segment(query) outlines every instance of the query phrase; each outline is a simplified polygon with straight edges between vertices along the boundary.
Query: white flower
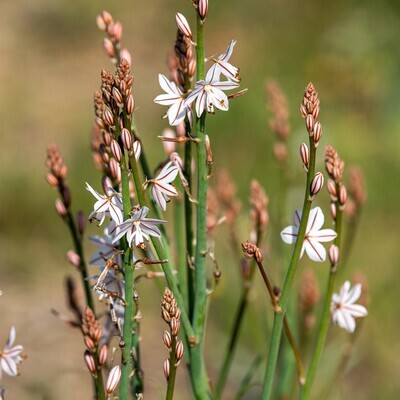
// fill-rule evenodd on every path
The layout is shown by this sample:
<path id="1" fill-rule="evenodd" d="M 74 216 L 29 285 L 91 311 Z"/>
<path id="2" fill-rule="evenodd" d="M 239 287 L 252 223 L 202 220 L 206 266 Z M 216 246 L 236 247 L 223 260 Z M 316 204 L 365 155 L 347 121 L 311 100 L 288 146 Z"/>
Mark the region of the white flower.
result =
<path id="1" fill-rule="evenodd" d="M 20 345 L 12 346 L 15 340 L 16 334 L 15 329 L 13 326 L 10 331 L 9 338 L 4 348 L 0 353 L 0 381 L 2 378 L 2 371 L 3 371 L 10 376 L 17 376 L 18 372 L 17 370 L 17 366 L 24 358 L 20 355 L 24 348 Z"/>
<path id="2" fill-rule="evenodd" d="M 101 195 L 97 192 L 86 182 L 86 187 L 88 191 L 90 191 L 97 200 L 94 206 L 94 210 L 89 216 L 89 220 L 95 219 L 99 220 L 99 225 L 101 225 L 106 217 L 110 216 L 116 224 L 121 224 L 123 221 L 123 205 L 121 195 L 112 188 L 108 188 L 107 195 Z"/>
<path id="3" fill-rule="evenodd" d="M 222 90 L 231 90 L 236 88 L 240 85 L 236 82 L 226 81 L 219 81 L 219 74 L 215 69 L 211 68 L 208 72 L 205 79 L 197 82 L 194 89 L 185 100 L 185 105 L 190 106 L 196 99 L 196 105 L 195 107 L 197 116 L 200 117 L 205 109 L 210 113 L 214 113 L 214 107 L 223 111 L 227 111 L 229 107 L 229 101 L 227 96 Z"/>
<path id="4" fill-rule="evenodd" d="M 221 73 L 225 76 L 230 80 L 237 83 L 241 80 L 238 77 L 239 73 L 239 69 L 228 62 L 233 52 L 233 49 L 237 41 L 232 40 L 229 45 L 225 53 L 221 54 L 217 59 L 213 59 L 214 65 L 210 68 L 209 72 L 211 71 L 218 80 Z"/>
<path id="5" fill-rule="evenodd" d="M 182 122 L 187 114 L 190 114 L 190 109 L 185 106 L 183 94 L 179 88 L 174 82 L 170 81 L 163 75 L 159 73 L 159 81 L 161 88 L 167 93 L 157 96 L 154 100 L 156 103 L 170 107 L 165 115 L 168 116 L 169 123 L 171 126 L 175 126 Z"/>
<path id="6" fill-rule="evenodd" d="M 300 257 L 302 257 L 305 250 L 312 261 L 323 262 L 326 258 L 326 251 L 324 247 L 320 242 L 329 242 L 336 238 L 337 234 L 333 229 L 321 229 L 324 223 L 324 215 L 320 207 L 314 207 L 310 212 L 307 224 L 305 236 Z M 295 225 L 286 227 L 281 233 L 282 240 L 286 243 L 289 244 L 295 243 L 297 236 L 302 214 L 298 209 L 294 214 Z"/>
<path id="7" fill-rule="evenodd" d="M 361 284 L 355 284 L 351 290 L 350 287 L 350 282 L 346 281 L 341 288 L 339 294 L 334 293 L 332 297 L 331 306 L 331 311 L 332 321 L 350 333 L 354 332 L 356 326 L 355 318 L 365 317 L 368 313 L 366 308 L 362 305 L 354 304 L 359 298 L 361 294 Z"/>
<path id="8" fill-rule="evenodd" d="M 166 209 L 166 202 L 168 202 L 170 196 L 177 196 L 178 194 L 177 190 L 170 184 L 176 177 L 179 171 L 177 167 L 172 164 L 172 161 L 169 161 L 162 169 L 157 177 L 153 179 L 148 181 L 148 183 L 152 183 L 152 188 L 151 190 L 154 201 L 165 211 Z"/>
<path id="9" fill-rule="evenodd" d="M 139 246 L 140 244 L 144 243 L 144 240 L 150 241 L 150 236 L 153 236 L 159 238 L 161 237 L 161 233 L 156 224 L 163 224 L 167 221 L 162 220 L 146 218 L 144 217 L 148 214 L 149 210 L 145 205 L 130 218 L 117 227 L 116 235 L 113 241 L 114 243 L 118 240 L 125 235 L 130 246 L 133 247 L 133 241 L 135 246 Z"/>
<path id="10" fill-rule="evenodd" d="M 100 266 L 104 265 L 105 261 L 112 257 L 116 252 L 116 248 L 119 244 L 113 242 L 114 237 L 110 231 L 110 225 L 104 231 L 104 237 L 98 236 L 93 236 L 89 237 L 89 240 L 96 245 L 99 249 L 93 253 L 88 263 L 92 265 Z M 120 255 L 117 255 L 114 261 L 120 265 Z"/>

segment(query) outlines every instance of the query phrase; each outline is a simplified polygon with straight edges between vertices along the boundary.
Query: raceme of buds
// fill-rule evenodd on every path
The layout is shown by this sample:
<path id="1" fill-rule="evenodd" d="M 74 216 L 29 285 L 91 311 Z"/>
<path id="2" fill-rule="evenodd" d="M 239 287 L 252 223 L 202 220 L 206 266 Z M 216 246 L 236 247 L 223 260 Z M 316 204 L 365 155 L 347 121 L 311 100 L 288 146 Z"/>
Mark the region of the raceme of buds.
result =
<path id="1" fill-rule="evenodd" d="M 131 150 L 133 145 L 133 139 L 131 134 L 128 129 L 124 128 L 123 128 L 121 132 L 121 138 L 123 145 L 127 150 Z"/>
<path id="2" fill-rule="evenodd" d="M 329 261 L 330 261 L 331 266 L 335 266 L 338 264 L 339 260 L 339 250 L 338 246 L 335 245 L 331 245 L 328 250 Z"/>
<path id="3" fill-rule="evenodd" d="M 208 0 L 199 0 L 198 6 L 198 10 L 199 14 L 203 21 L 207 16 L 208 10 Z"/>
<path id="4" fill-rule="evenodd" d="M 321 172 L 317 172 L 314 176 L 311 183 L 310 188 L 310 192 L 311 196 L 314 196 L 322 189 L 324 181 L 324 177 L 322 173 Z"/>
<path id="5" fill-rule="evenodd" d="M 175 18 L 178 29 L 185 35 L 190 38 L 192 38 L 192 33 L 188 22 L 184 16 L 180 13 L 176 13 Z"/>
<path id="6" fill-rule="evenodd" d="M 106 388 L 106 392 L 109 394 L 113 393 L 117 387 L 121 377 L 121 369 L 119 365 L 115 365 L 110 371 L 107 379 Z"/>
<path id="7" fill-rule="evenodd" d="M 309 163 L 309 150 L 308 146 L 304 143 L 302 143 L 300 147 L 300 155 L 303 165 L 306 169 L 308 169 Z"/>

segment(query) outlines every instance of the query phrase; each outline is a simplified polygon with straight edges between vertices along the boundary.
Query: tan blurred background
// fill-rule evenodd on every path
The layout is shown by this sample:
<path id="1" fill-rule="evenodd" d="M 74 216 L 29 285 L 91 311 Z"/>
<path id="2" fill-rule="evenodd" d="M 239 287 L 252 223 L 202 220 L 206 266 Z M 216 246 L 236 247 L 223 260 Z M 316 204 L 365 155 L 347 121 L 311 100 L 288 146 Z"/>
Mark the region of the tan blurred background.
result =
<path id="1" fill-rule="evenodd" d="M 0 302 L 0 345 L 5 342 L 11 325 L 17 328 L 17 342 L 23 344 L 28 358 L 21 367 L 22 376 L 12 379 L 6 376 L 2 382 L 9 390 L 8 399 L 90 399 L 90 381 L 82 360 L 83 347 L 80 336 L 49 314 L 52 307 L 67 313 L 63 291 L 63 280 L 66 274 L 75 272 L 64 261 L 65 252 L 72 246 L 67 232 L 53 211 L 54 193 L 43 180 L 46 145 L 54 142 L 58 144 L 69 166 L 74 208 L 89 211 L 93 200 L 83 187 L 86 180 L 99 188 L 100 178 L 91 161 L 89 138 L 93 116 L 92 93 L 98 88 L 100 68 L 112 68 L 101 48 L 102 34 L 96 29 L 95 16 L 105 8 L 124 26 L 124 44 L 132 53 L 135 79 L 136 119 L 153 166 L 159 159 L 163 149 L 155 138 L 167 124 L 160 117 L 164 109 L 152 102 L 159 92 L 157 73 L 166 73 L 166 55 L 175 37 L 174 13 L 181 10 L 193 24 L 194 16 L 190 1 L 164 0 L 107 2 L 103 0 L 73 2 L 65 0 L 0 0 L 0 183 L 0 288 L 3 292 Z M 349 374 L 332 399 L 395 399 L 400 391 L 398 372 L 400 368 L 399 320 L 397 307 L 399 287 L 399 251 L 400 99 L 400 4 L 395 1 L 353 1 L 339 0 L 334 2 L 274 0 L 259 1 L 211 0 L 205 31 L 206 55 L 220 54 L 232 38 L 238 41 L 232 61 L 241 68 L 242 86 L 250 89 L 247 95 L 231 103 L 231 111 L 209 118 L 208 130 L 212 141 L 216 168 L 226 167 L 236 179 L 240 196 L 246 209 L 248 183 L 254 176 L 265 186 L 271 200 L 271 213 L 276 212 L 277 169 L 272 156 L 273 135 L 269 132 L 264 89 L 266 78 L 273 77 L 281 84 L 290 101 L 292 131 L 290 148 L 297 185 L 289 194 L 288 216 L 300 201 L 302 178 L 297 150 L 306 135 L 298 110 L 304 88 L 311 79 L 319 91 L 322 112 L 320 118 L 324 128 L 321 149 L 329 142 L 336 147 L 347 165 L 359 164 L 365 172 L 368 188 L 368 199 L 349 265 L 342 279 L 351 277 L 353 272 L 362 271 L 369 281 L 370 313 L 363 326 Z M 209 326 L 207 358 L 211 375 L 215 380 L 228 330 L 232 322 L 231 309 L 238 282 L 236 265 L 224 257 L 224 232 L 222 228 L 216 252 L 225 279 L 216 293 Z M 162 322 L 158 320 L 159 295 L 152 282 L 144 282 L 140 288 L 144 313 L 143 325 L 146 381 L 148 385 L 147 399 L 163 399 L 165 389 L 162 367 L 165 352 L 161 343 Z M 228 384 L 227 399 L 255 353 L 266 350 L 268 335 L 261 332 L 257 340 L 250 339 L 251 319 L 267 319 L 261 313 L 268 309 L 264 305 L 254 309 L 246 323 L 241 345 Z M 311 265 L 324 285 L 327 265 Z M 335 353 L 337 341 L 329 341 L 327 355 Z M 320 202 L 327 211 L 328 197 L 325 192 Z M 183 367 L 179 373 L 182 388 L 186 385 Z M 259 393 L 256 388 L 245 398 L 256 399 Z M 190 398 L 181 388 L 180 399 Z M 239 239 L 247 240 L 246 227 Z M 326 355 L 322 362 L 330 363 Z"/>

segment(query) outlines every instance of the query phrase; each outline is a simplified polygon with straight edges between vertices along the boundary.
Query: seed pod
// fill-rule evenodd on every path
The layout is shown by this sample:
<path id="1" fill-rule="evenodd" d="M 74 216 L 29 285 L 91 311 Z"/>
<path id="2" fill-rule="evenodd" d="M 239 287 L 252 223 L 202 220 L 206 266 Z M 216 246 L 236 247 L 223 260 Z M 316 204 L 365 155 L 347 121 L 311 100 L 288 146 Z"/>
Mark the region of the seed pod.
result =
<path id="1" fill-rule="evenodd" d="M 306 169 L 308 169 L 309 163 L 309 150 L 308 146 L 304 143 L 302 143 L 300 147 L 300 155 L 303 165 Z"/>
<path id="2" fill-rule="evenodd" d="M 190 38 L 192 38 L 192 33 L 188 22 L 184 16 L 180 13 L 176 13 L 175 17 L 177 26 L 180 31 L 186 36 Z"/>
<path id="3" fill-rule="evenodd" d="M 106 388 L 106 392 L 109 394 L 113 393 L 117 387 L 121 377 L 121 369 L 119 365 L 115 365 L 110 371 L 107 379 Z"/>
<path id="4" fill-rule="evenodd" d="M 334 245 L 330 245 L 328 250 L 328 254 L 331 266 L 335 266 L 338 264 L 339 260 L 339 250 L 338 246 Z"/>
<path id="5" fill-rule="evenodd" d="M 322 189 L 324 181 L 324 177 L 322 173 L 321 172 L 317 172 L 314 176 L 311 183 L 310 188 L 310 193 L 313 197 L 314 196 Z"/>

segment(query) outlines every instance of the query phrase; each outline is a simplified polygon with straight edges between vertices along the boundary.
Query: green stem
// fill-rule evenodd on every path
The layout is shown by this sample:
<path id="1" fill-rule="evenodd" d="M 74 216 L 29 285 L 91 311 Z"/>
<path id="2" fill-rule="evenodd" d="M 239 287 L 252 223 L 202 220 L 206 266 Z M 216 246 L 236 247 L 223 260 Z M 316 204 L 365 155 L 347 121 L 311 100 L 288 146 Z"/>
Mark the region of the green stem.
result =
<path id="1" fill-rule="evenodd" d="M 316 151 L 313 139 L 312 137 L 309 138 L 310 156 L 310 160 L 305 191 L 301 220 L 296 241 L 284 283 L 279 304 L 282 310 L 280 313 L 275 313 L 274 318 L 272 334 L 266 371 L 264 379 L 262 395 L 262 400 L 270 399 L 278 355 L 285 312 L 287 306 L 291 288 L 293 283 L 305 235 L 310 210 L 312 202 L 309 195 L 310 185 L 315 172 L 315 163 Z"/>
<path id="2" fill-rule="evenodd" d="M 251 382 L 256 373 L 256 372 L 260 365 L 263 360 L 264 360 L 265 356 L 264 354 L 259 354 L 254 360 L 249 369 L 242 380 L 237 393 L 234 400 L 238 400 L 242 399 L 247 390 L 251 387 Z"/>
<path id="3" fill-rule="evenodd" d="M 176 363 L 176 337 L 172 335 L 171 336 L 171 349 L 169 361 L 170 367 L 166 396 L 166 400 L 173 400 L 174 389 L 175 385 L 175 381 L 177 368 Z"/>
<path id="4" fill-rule="evenodd" d="M 331 267 L 328 282 L 320 323 L 315 349 L 312 357 L 310 366 L 307 374 L 306 383 L 301 392 L 300 398 L 303 400 L 308 399 L 310 394 L 312 385 L 314 380 L 318 365 L 324 346 L 330 323 L 330 314 L 331 302 L 335 281 L 337 269 L 337 265 Z M 338 203 L 336 203 L 336 223 L 335 228 L 337 235 L 334 244 L 340 248 L 341 233 L 342 227 L 342 211 L 341 211 Z"/>

